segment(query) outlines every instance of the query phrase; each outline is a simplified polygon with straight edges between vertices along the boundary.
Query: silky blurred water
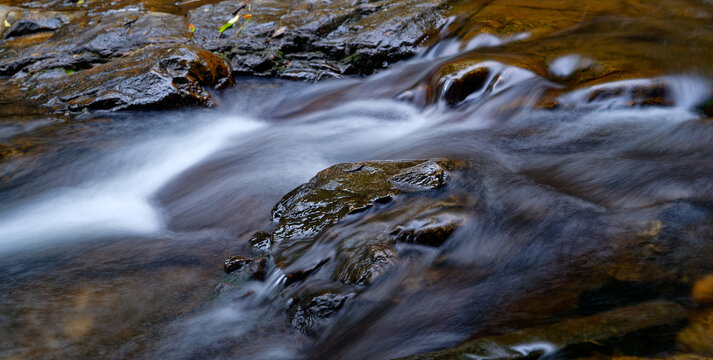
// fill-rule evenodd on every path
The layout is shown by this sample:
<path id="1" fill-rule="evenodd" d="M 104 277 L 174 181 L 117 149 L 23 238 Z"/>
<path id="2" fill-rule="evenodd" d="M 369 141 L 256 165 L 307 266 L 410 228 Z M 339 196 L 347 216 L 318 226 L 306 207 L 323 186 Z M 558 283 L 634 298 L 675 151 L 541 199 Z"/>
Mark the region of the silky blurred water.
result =
<path id="1" fill-rule="evenodd" d="M 713 93 L 706 69 L 688 67 L 655 76 L 609 81 L 571 89 L 561 80 L 593 64 L 590 54 L 568 53 L 543 64 L 543 72 L 494 60 L 473 61 L 459 71 L 441 76 L 431 88 L 427 78 L 442 66 L 464 54 L 525 41 L 534 35 L 525 31 L 508 36 L 481 34 L 462 42 L 443 30 L 443 39 L 413 58 L 370 77 L 326 81 L 318 84 L 239 78 L 235 88 L 218 94 L 220 105 L 214 109 L 81 115 L 69 121 L 45 118 L 23 123 L 2 123 L 0 140 L 26 136 L 41 150 L 3 165 L 0 186 L 0 352 L 2 358 L 121 358 L 386 359 L 453 346 L 470 338 L 558 320 L 550 315 L 588 281 L 588 272 L 606 260 L 613 246 L 607 241 L 661 219 L 681 235 L 682 263 L 698 264 L 700 248 L 710 239 L 713 195 L 713 124 L 699 108 Z M 247 242 L 253 231 L 271 228 L 270 210 L 282 196 L 332 164 L 370 160 L 425 159 L 443 157 L 466 160 L 472 179 L 451 185 L 483 201 L 441 248 L 400 249 L 415 254 L 386 273 L 335 316 L 323 332 L 309 337 L 288 326 L 285 310 L 290 300 L 281 293 L 286 276 L 272 265 L 265 282 L 251 282 L 226 295 L 216 296 L 212 290 L 222 277 L 222 260 L 231 255 L 252 253 Z M 487 68 L 484 85 L 454 100 L 448 92 L 465 74 Z M 641 89 L 665 89 L 665 104 L 643 104 L 639 100 Z M 541 106 L 541 97 L 554 92 L 558 107 Z"/>

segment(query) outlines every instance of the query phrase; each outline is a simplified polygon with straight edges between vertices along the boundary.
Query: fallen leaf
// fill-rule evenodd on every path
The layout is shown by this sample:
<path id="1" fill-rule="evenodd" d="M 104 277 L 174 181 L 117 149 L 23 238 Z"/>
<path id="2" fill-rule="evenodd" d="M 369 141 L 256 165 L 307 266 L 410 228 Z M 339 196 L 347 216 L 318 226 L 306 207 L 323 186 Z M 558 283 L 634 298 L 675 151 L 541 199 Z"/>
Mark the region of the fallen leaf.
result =
<path id="1" fill-rule="evenodd" d="M 221 34 L 226 30 L 232 27 L 234 25 L 231 23 L 227 23 L 223 25 L 219 28 L 219 34 Z"/>
<path id="2" fill-rule="evenodd" d="M 78 0 L 76 4 L 79 5 L 80 5 L 84 4 L 85 0 Z"/>
<path id="3" fill-rule="evenodd" d="M 190 23 L 188 24 L 189 30 L 191 33 L 195 32 L 195 26 L 192 24 Z"/>
<path id="4" fill-rule="evenodd" d="M 219 28 L 219 36 L 226 30 L 232 27 L 239 19 L 241 15 L 240 14 L 238 9 L 238 13 L 231 19 L 226 23 Z"/>

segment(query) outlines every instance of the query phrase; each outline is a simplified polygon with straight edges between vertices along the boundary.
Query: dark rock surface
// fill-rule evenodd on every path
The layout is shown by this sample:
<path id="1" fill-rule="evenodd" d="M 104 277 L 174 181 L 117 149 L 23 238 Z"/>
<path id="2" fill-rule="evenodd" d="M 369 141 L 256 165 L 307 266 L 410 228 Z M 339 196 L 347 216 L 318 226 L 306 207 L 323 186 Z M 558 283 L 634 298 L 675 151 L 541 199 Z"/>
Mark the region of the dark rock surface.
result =
<path id="1" fill-rule="evenodd" d="M 291 326 L 305 333 L 312 334 L 316 334 L 326 324 L 325 320 L 331 317 L 344 307 L 346 303 L 356 295 L 357 291 L 348 287 L 326 283 L 321 285 L 317 290 L 306 288 L 293 295 L 292 299 L 292 303 L 288 309 L 288 318 Z"/>
<path id="2" fill-rule="evenodd" d="M 207 51 L 190 46 L 178 46 L 167 48 L 145 47 L 108 63 L 95 66 L 90 69 L 74 72 L 58 69 L 34 74 L 28 78 L 11 79 L 0 86 L 4 91 L 5 97 L 17 101 L 27 97 L 38 105 L 61 111 L 79 111 L 83 109 L 104 110 L 139 109 L 169 109 L 187 105 L 212 106 L 215 102 L 208 89 L 213 88 L 222 88 L 233 84 L 232 70 L 221 58 Z"/>
<path id="3" fill-rule="evenodd" d="M 450 180 L 458 181 L 464 163 L 450 160 L 410 160 L 406 161 L 377 161 L 338 164 L 322 171 L 309 181 L 290 192 L 273 208 L 272 216 L 276 226 L 271 234 L 260 230 L 249 241 L 259 251 L 269 251 L 275 262 L 286 274 L 286 295 L 293 299 L 288 312 L 290 324 L 304 333 L 314 334 L 352 298 L 402 260 L 398 242 L 406 247 L 406 252 L 442 245 L 463 221 L 475 202 L 473 196 L 448 187 Z M 242 265 L 245 259 L 237 257 L 231 263 Z"/>
<path id="4" fill-rule="evenodd" d="M 192 45 L 191 35 L 185 18 L 172 14 L 153 12 L 115 12 L 96 17 L 87 17 L 81 12 L 65 13 L 61 18 L 51 12 L 4 7 L 5 17 L 20 17 L 7 31 L 0 56 L 0 75 L 8 78 L 0 79 L 1 103 L 14 103 L 23 102 L 45 108 L 49 111 L 76 112 L 84 110 L 169 109 L 184 106 L 213 106 L 216 102 L 208 90 L 224 88 L 233 84 L 232 70 L 226 62 L 217 55 Z M 18 31 L 22 21 L 55 24 L 42 27 L 42 32 L 52 31 L 40 38 L 29 36 L 7 39 L 11 36 L 27 35 Z"/>
<path id="5" fill-rule="evenodd" d="M 235 275 L 238 272 L 240 277 L 243 277 L 258 280 L 263 280 L 265 275 L 265 268 L 268 261 L 264 258 L 245 258 L 241 256 L 234 256 L 225 260 L 224 269 L 226 273 Z"/>
<path id="6" fill-rule="evenodd" d="M 218 29 L 231 18 L 240 5 L 238 1 L 231 0 L 194 8 L 185 15 L 145 10 L 141 7 L 114 9 L 85 11 L 80 5 L 73 11 L 50 11 L 0 5 L 0 21 L 12 24 L 1 28 L 0 75 L 0 104 L 25 102 L 46 107 L 48 111 L 80 111 L 84 109 L 118 110 L 140 108 L 162 109 L 190 105 L 212 106 L 214 102 L 207 89 L 230 85 L 232 74 L 214 58 L 219 55 L 228 61 L 233 70 L 240 74 L 280 77 L 299 80 L 316 80 L 339 77 L 349 74 L 369 74 L 393 62 L 412 56 L 423 42 L 443 25 L 448 7 L 443 1 L 425 0 L 385 0 L 372 3 L 333 1 L 315 3 L 274 1 L 252 2 L 242 13 L 252 15 L 249 22 L 244 18 L 219 38 Z M 203 60 L 184 60 L 203 63 L 220 76 L 175 76 L 174 69 L 155 69 L 145 54 L 154 51 L 151 57 L 169 56 L 161 64 L 176 61 L 166 52 L 148 49 L 186 47 Z M 125 77 L 138 69 L 146 73 L 142 76 Z M 120 80 L 112 79 L 118 71 Z"/>
<path id="7" fill-rule="evenodd" d="M 529 359 L 556 354 L 555 351 L 573 345 L 593 342 L 597 343 L 612 339 L 620 338 L 628 334 L 645 329 L 665 325 L 675 324 L 686 319 L 686 310 L 681 306 L 673 302 L 657 300 L 605 312 L 587 317 L 569 319 L 559 323 L 519 331 L 499 336 L 485 337 L 471 341 L 453 349 L 402 358 L 400 360 L 453 359 L 469 359 L 473 358 L 502 359 Z"/>
<path id="8" fill-rule="evenodd" d="M 239 25 L 228 30 L 218 39 L 218 28 L 232 18 L 232 13 L 238 9 L 241 1 L 229 0 L 217 4 L 205 5 L 189 12 L 188 19 L 196 28 L 195 37 L 197 42 L 209 50 L 220 53 L 229 59 L 235 71 L 239 73 L 281 77 L 302 80 L 314 80 L 339 77 L 348 74 L 369 74 L 391 63 L 414 55 L 419 45 L 446 23 L 446 1 L 422 0 L 385 0 L 366 3 L 354 0 L 313 2 L 293 1 L 263 1 L 253 2 L 250 9 L 243 12 L 253 15 L 250 21 L 238 35 Z"/>
<path id="9" fill-rule="evenodd" d="M 82 13 L 73 13 L 73 21 L 58 29 L 46 40 L 35 43 L 6 40 L 3 44 L 4 51 L 0 55 L 0 76 L 8 76 L 19 78 L 51 69 L 60 68 L 68 70 L 77 70 L 84 69 L 116 59 L 149 45 L 168 46 L 191 43 L 190 34 L 187 23 L 183 17 L 164 13 L 147 12 L 149 13 L 112 13 L 96 18 L 81 17 Z M 33 14 L 41 14 L 44 12 L 33 12 Z"/>
<path id="10" fill-rule="evenodd" d="M 3 22 L 7 19 L 9 24 L 12 19 L 11 27 L 7 28 L 3 27 L 2 35 L 6 39 L 13 37 L 26 35 L 48 31 L 53 31 L 58 29 L 70 21 L 68 17 L 60 13 L 48 11 L 39 12 L 31 11 L 13 11 L 11 8 L 3 6 L 4 9 L 0 9 L 0 14 L 7 12 L 8 14 L 5 16 Z M 21 13 L 23 15 L 16 16 Z"/>
<path id="11" fill-rule="evenodd" d="M 322 234 L 331 226 L 341 221 L 349 215 L 360 216 L 357 214 L 379 205 L 388 206 L 394 196 L 405 193 L 439 189 L 446 184 L 448 170 L 456 167 L 455 163 L 442 160 L 436 161 L 415 161 L 371 162 L 335 165 L 321 172 L 307 183 L 297 188 L 283 198 L 273 209 L 273 219 L 279 223 L 272 234 L 273 254 L 278 265 L 284 267 L 291 265 L 295 258 L 309 249 Z M 380 244 L 394 240 L 388 236 L 391 231 L 387 232 L 378 236 L 370 236 L 370 240 L 365 240 L 354 247 L 349 246 L 348 241 L 342 240 L 345 245 L 339 252 L 354 250 L 360 252 L 361 245 L 371 243 Z M 427 204 L 422 204 L 424 212 L 429 212 L 434 200 Z M 372 230 L 369 235 L 374 235 Z"/>

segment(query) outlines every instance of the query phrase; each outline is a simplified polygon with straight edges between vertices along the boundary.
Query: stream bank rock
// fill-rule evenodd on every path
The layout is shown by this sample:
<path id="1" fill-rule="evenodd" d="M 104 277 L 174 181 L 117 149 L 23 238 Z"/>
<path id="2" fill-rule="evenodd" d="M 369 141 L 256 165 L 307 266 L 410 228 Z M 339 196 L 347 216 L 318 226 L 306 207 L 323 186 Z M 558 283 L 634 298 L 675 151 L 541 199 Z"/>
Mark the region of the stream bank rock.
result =
<path id="1" fill-rule="evenodd" d="M 185 106 L 212 106 L 216 103 L 209 90 L 224 88 L 233 84 L 232 68 L 217 55 L 193 45 L 185 17 L 159 12 L 111 13 L 97 17 L 88 17 L 82 12 L 58 13 L 3 7 L 0 12 L 6 18 L 17 18 L 12 26 L 4 32 L 0 60 L 0 81 L 0 103 L 25 102 L 51 110 L 75 112 L 84 110 L 167 109 Z M 37 25 L 18 28 L 22 22 L 36 21 Z"/>
<path id="2" fill-rule="evenodd" d="M 12 79 L 6 83 L 5 96 L 20 102 L 23 97 L 28 97 L 38 105 L 61 111 L 79 112 L 85 109 L 98 110 L 149 109 L 169 109 L 184 106 L 213 106 L 216 102 L 208 90 L 213 87 L 222 88 L 233 83 L 232 73 L 229 67 L 221 58 L 207 51 L 191 46 L 179 46 L 167 48 L 145 47 L 108 63 L 95 66 L 89 69 L 77 72 L 68 72 L 62 69 L 55 69 L 37 74 L 27 79 Z"/>
<path id="3" fill-rule="evenodd" d="M 217 29 L 233 17 L 232 13 L 240 7 L 241 1 L 229 0 L 214 4 L 206 5 L 190 11 L 188 15 L 189 22 L 196 26 L 195 40 L 207 49 L 219 53 L 229 59 L 236 73 L 267 76 L 275 76 L 298 80 L 318 80 L 326 78 L 338 78 L 348 74 L 369 74 L 391 63 L 414 55 L 421 44 L 440 29 L 446 22 L 447 1 L 437 0 L 387 0 L 367 2 L 353 0 L 312 2 L 267 0 L 251 2 L 251 9 L 242 12 L 253 15 L 249 23 L 239 32 L 240 26 L 227 30 L 219 39 Z"/>

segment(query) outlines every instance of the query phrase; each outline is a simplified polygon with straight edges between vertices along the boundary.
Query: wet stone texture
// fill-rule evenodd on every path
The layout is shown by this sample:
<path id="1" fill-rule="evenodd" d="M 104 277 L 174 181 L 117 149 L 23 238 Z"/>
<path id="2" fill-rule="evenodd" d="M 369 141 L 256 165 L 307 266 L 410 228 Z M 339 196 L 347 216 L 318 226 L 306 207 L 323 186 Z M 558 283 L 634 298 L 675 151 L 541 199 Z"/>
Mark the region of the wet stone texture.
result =
<path id="1" fill-rule="evenodd" d="M 10 80 L 6 85 L 13 87 L 7 92 L 18 99 L 28 95 L 39 105 L 65 111 L 79 111 L 83 109 L 102 110 L 139 109 L 169 109 L 187 105 L 210 106 L 214 105 L 215 101 L 207 88 L 228 86 L 233 83 L 231 70 L 222 59 L 210 52 L 189 46 L 166 48 L 145 47 L 111 62 L 99 65 L 83 71 L 68 74 L 63 70 L 56 69 L 38 74 L 29 79 Z"/>
<path id="2" fill-rule="evenodd" d="M 218 37 L 220 27 L 232 18 L 241 3 L 232 0 L 200 6 L 185 13 L 146 11 L 146 7 L 133 4 L 121 9 L 94 10 L 95 4 L 88 7 L 62 4 L 30 4 L 34 6 L 76 10 L 56 11 L 0 5 L 0 22 L 11 24 L 0 28 L 0 104 L 24 102 L 45 107 L 49 111 L 72 112 L 87 109 L 117 110 L 142 108 L 161 109 L 190 105 L 211 106 L 216 103 L 208 91 L 213 88 L 221 88 L 232 84 L 232 70 L 240 74 L 281 77 L 298 80 L 314 80 L 342 77 L 349 74 L 369 74 L 394 62 L 414 55 L 419 46 L 445 23 L 447 7 L 444 1 L 424 0 L 388 0 L 366 3 L 355 1 L 333 1 L 315 3 L 298 1 L 254 1 L 242 13 L 252 15 L 251 21 L 242 27 L 244 19 Z M 202 62 L 212 76 L 204 76 L 192 71 L 191 76 L 175 75 L 175 69 L 156 69 L 154 65 L 173 61 L 166 52 L 156 51 L 147 56 L 148 48 L 178 48 L 191 48 L 194 63 Z M 21 110 L 6 106 L 3 115 L 13 115 Z M 146 75 L 134 76 L 138 70 Z"/>
<path id="3" fill-rule="evenodd" d="M 351 0 L 314 2 L 265 0 L 252 2 L 251 8 L 242 12 L 252 14 L 251 22 L 238 34 L 239 26 L 228 30 L 219 38 L 217 29 L 229 20 L 242 2 L 230 0 L 205 6 L 189 11 L 188 20 L 196 26 L 195 38 L 197 42 L 212 51 L 219 53 L 229 59 L 235 71 L 239 73 L 281 77 L 299 80 L 314 80 L 339 77 L 348 74 L 368 74 L 393 62 L 412 56 L 423 42 L 445 24 L 446 1 L 420 0 L 393 0 L 365 2 Z"/>
<path id="4" fill-rule="evenodd" d="M 68 13 L 47 25 L 36 18 L 48 15 L 43 11 L 12 9 L 6 12 L 6 18 L 21 12 L 20 19 L 28 19 L 46 25 L 31 27 L 33 32 L 40 32 L 44 37 L 35 39 L 30 36 L 8 39 L 13 26 L 7 30 L 3 44 L 4 51 L 0 52 L 0 76 L 6 76 L 5 80 L 0 79 L 1 103 L 24 102 L 43 107 L 48 110 L 76 112 L 84 110 L 167 109 L 190 105 L 212 106 L 216 103 L 208 89 L 228 87 L 233 84 L 232 70 L 226 62 L 217 55 L 192 45 L 186 21 L 183 17 L 164 13 L 115 13 L 95 18 L 81 17 L 81 13 Z"/>
<path id="5" fill-rule="evenodd" d="M 275 262 L 287 275 L 287 287 L 283 293 L 293 300 L 288 312 L 289 322 L 302 332 L 313 333 L 363 289 L 400 261 L 397 243 L 416 248 L 439 247 L 463 221 L 476 199 L 449 186 L 449 182 L 458 179 L 465 163 L 449 160 L 411 160 L 407 161 L 376 161 L 338 164 L 322 171 L 309 181 L 290 192 L 274 207 L 272 214 L 276 226 L 272 233 L 257 232 L 249 242 L 260 252 L 269 251 Z"/>
<path id="6" fill-rule="evenodd" d="M 347 302 L 357 294 L 357 289 L 338 284 L 328 283 L 323 283 L 318 286 L 306 287 L 292 294 L 292 302 L 287 311 L 288 315 L 288 319 L 292 327 L 304 333 L 315 335 L 328 323 L 328 319 L 344 307 Z"/>

